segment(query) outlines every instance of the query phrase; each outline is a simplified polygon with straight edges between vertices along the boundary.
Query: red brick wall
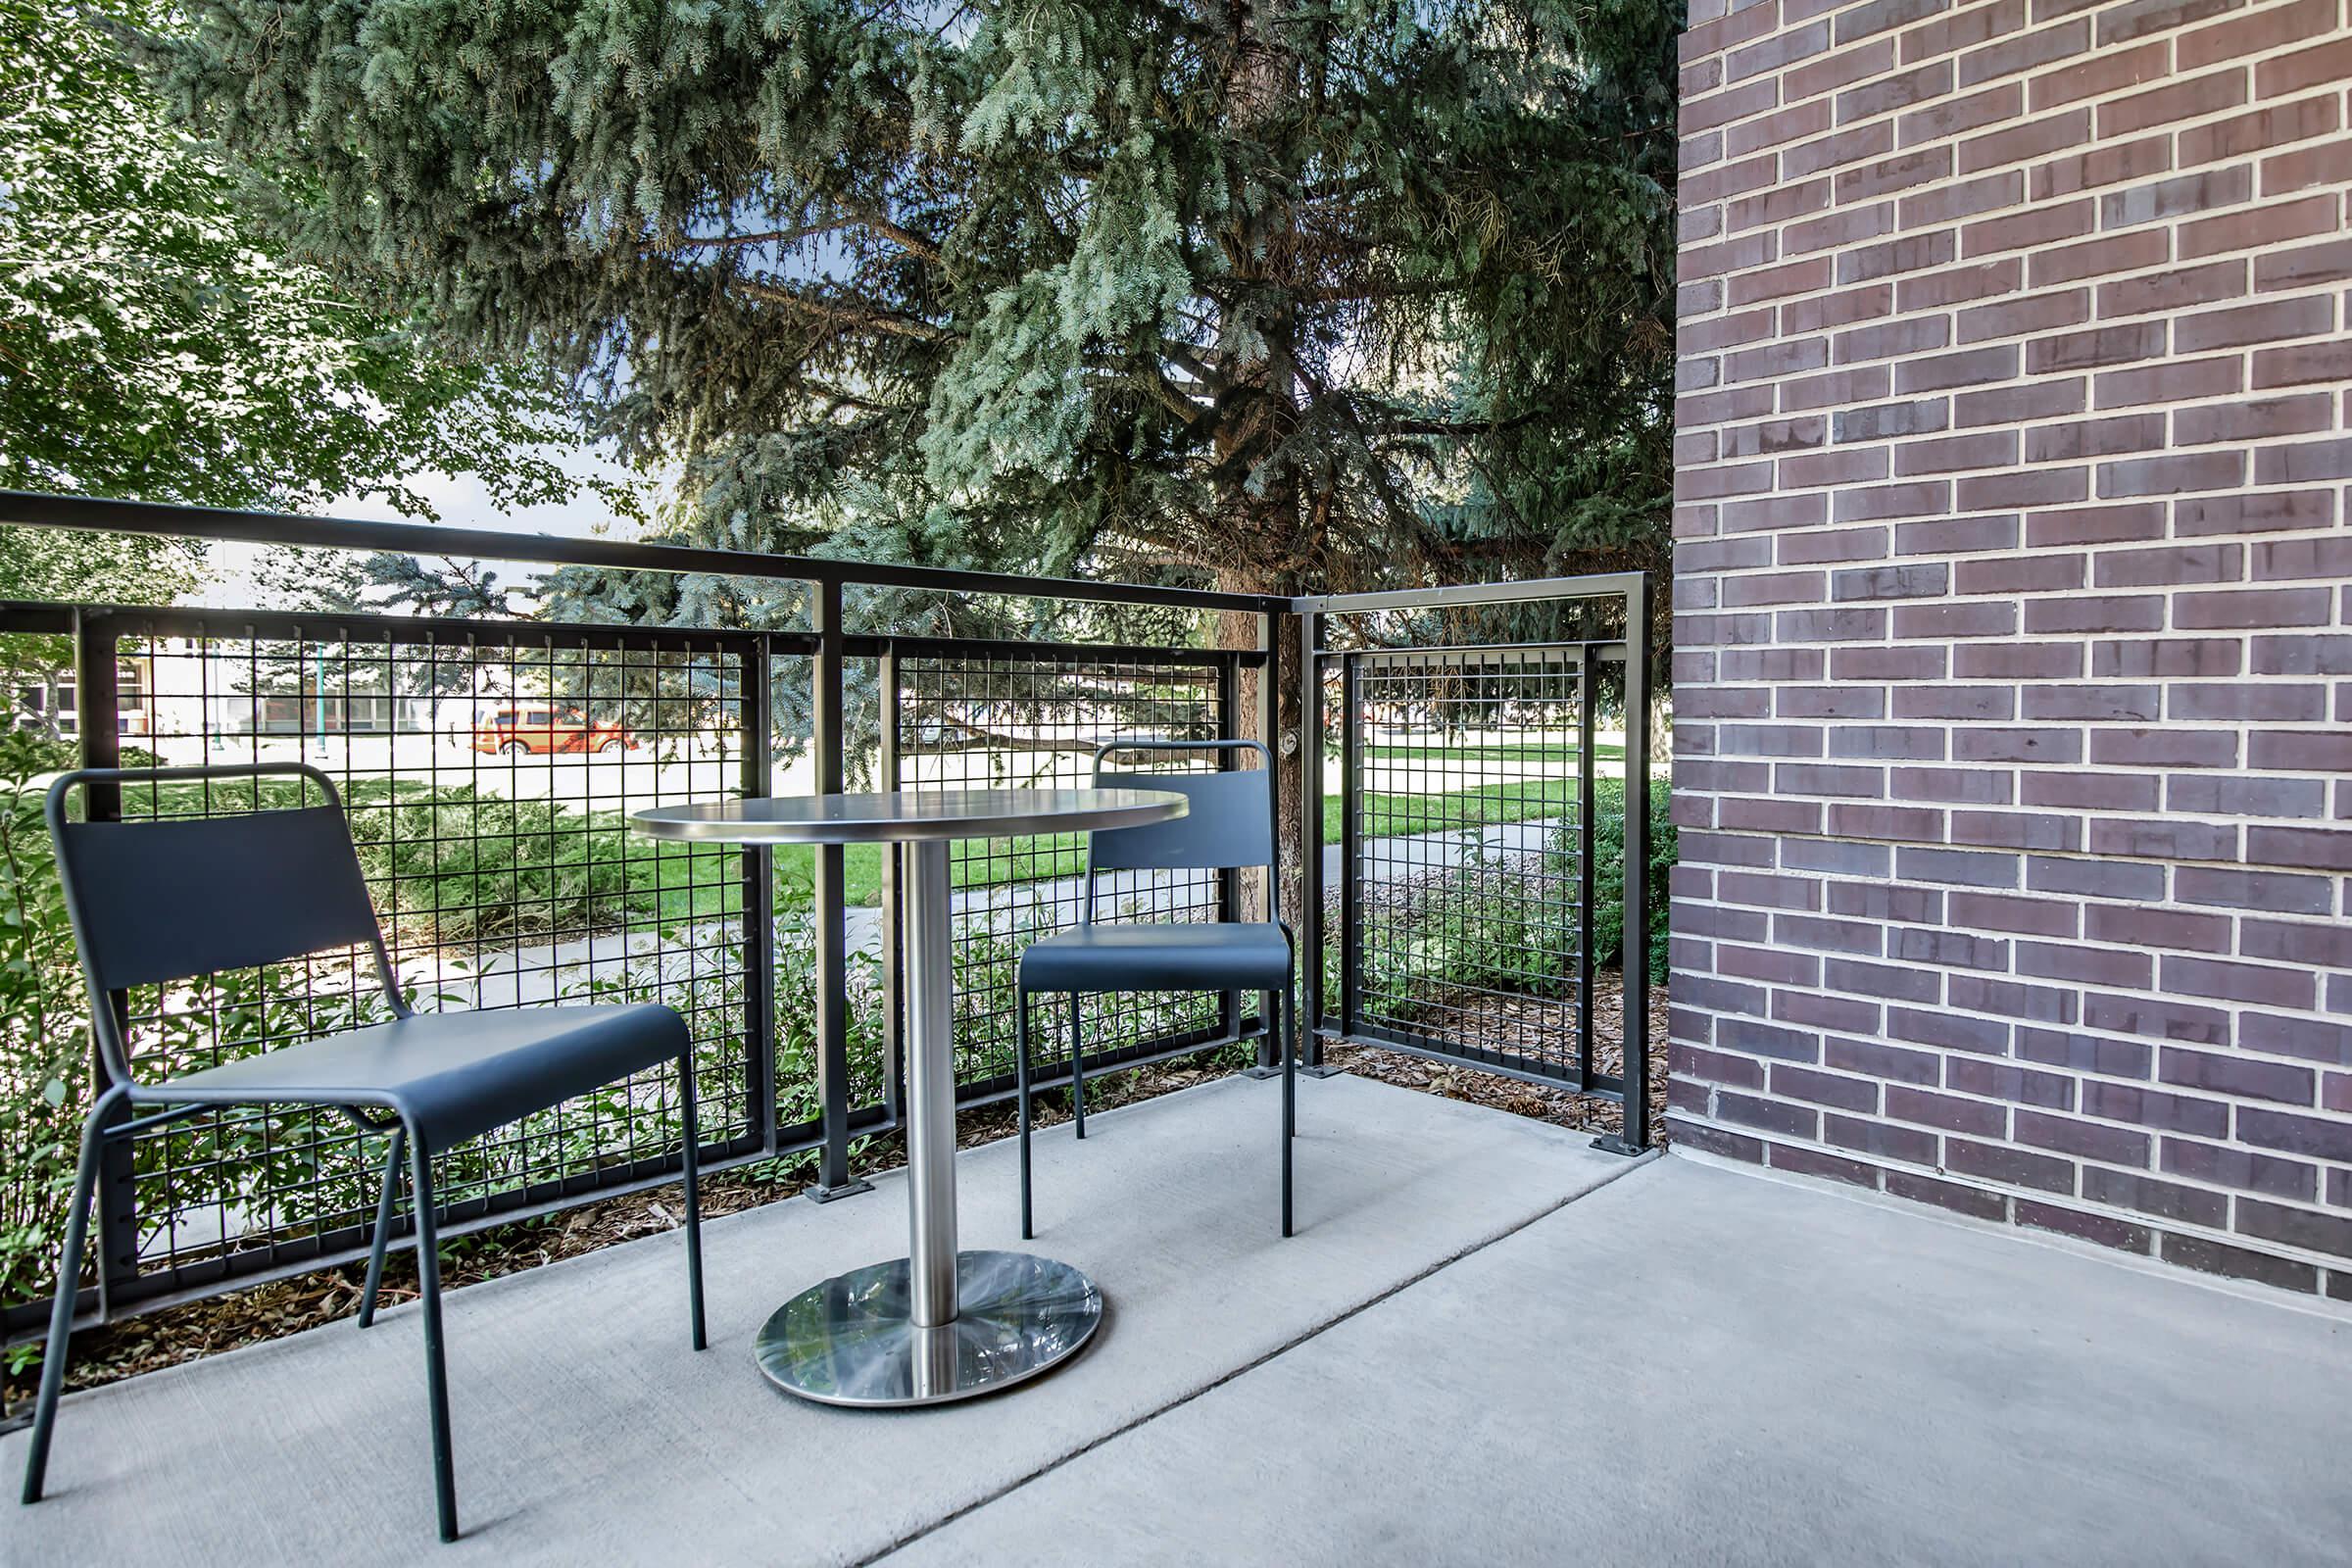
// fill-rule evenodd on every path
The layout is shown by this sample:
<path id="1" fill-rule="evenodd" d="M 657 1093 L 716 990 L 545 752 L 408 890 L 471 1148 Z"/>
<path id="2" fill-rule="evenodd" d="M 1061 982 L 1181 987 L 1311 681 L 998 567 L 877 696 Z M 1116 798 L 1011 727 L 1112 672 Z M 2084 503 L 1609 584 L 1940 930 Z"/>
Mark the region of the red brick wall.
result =
<path id="1" fill-rule="evenodd" d="M 1694 0 L 1684 54 L 1675 770 L 1683 863 L 1674 887 L 1672 1120 L 1679 1143 L 2212 1269 L 2352 1299 L 2352 526 L 2347 528 L 2352 30 L 2344 0 Z"/>

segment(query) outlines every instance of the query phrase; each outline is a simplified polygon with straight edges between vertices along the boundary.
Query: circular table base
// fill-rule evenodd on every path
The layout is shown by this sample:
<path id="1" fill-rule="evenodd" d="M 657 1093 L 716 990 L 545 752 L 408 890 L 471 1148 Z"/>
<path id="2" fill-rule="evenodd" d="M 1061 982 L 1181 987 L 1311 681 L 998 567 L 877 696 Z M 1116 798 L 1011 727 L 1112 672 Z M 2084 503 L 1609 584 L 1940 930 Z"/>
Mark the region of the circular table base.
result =
<path id="1" fill-rule="evenodd" d="M 902 1407 L 945 1402 L 993 1392 L 1038 1375 L 1083 1349 L 1102 1320 L 1102 1298 L 1091 1280 L 1072 1266 L 1033 1254 L 974 1250 L 958 1253 L 958 1317 L 952 1323 L 932 1330 L 915 1326 L 908 1317 L 908 1261 L 904 1258 L 852 1270 L 800 1293 L 772 1314 L 755 1341 L 761 1372 L 785 1391 L 815 1401 L 860 1407 Z"/>

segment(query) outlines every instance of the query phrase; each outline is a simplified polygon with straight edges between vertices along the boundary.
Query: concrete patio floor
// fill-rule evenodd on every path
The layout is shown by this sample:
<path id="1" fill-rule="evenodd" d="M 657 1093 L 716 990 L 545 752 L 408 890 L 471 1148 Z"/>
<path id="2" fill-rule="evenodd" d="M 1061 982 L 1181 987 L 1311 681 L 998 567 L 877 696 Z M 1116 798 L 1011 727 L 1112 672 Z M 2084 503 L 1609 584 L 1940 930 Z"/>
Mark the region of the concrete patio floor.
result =
<path id="1" fill-rule="evenodd" d="M 824 1208 L 795 1201 L 713 1221 L 708 1232 L 713 1345 L 701 1356 L 685 1348 L 679 1238 L 670 1234 L 456 1293 L 448 1305 L 464 1542 L 433 1542 L 415 1309 L 361 1335 L 348 1322 L 72 1398 L 61 1418 L 49 1501 L 0 1513 L 0 1559 L 12 1564 L 335 1562 L 669 1563 L 1317 1562 L 2344 1562 L 2352 1559 L 2352 1493 L 2341 1458 L 2352 1387 L 2352 1319 L 1679 1156 L 1629 1163 L 1553 1127 L 1348 1077 L 1301 1084 L 1299 1236 L 1283 1243 L 1273 1221 L 1275 1086 L 1233 1079 L 1093 1118 L 1084 1146 L 1060 1129 L 1039 1141 L 1040 1250 L 1089 1269 L 1111 1304 L 1100 1341 L 1075 1364 L 1016 1394 L 927 1411 L 884 1416 L 812 1407 L 772 1393 L 750 1363 L 750 1338 L 784 1294 L 826 1273 L 904 1250 L 903 1186 Z M 971 1152 L 961 1165 L 965 1246 L 1014 1246 L 1012 1149 Z M 0 1441 L 0 1468 L 22 1465 L 23 1434 Z"/>

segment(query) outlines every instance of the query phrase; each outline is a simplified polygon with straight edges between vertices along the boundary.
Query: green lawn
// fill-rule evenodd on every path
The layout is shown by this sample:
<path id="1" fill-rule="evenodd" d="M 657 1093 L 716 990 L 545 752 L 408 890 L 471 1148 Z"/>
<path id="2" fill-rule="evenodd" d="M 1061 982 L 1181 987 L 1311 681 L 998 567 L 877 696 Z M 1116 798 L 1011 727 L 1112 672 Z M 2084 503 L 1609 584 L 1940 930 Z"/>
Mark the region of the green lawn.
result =
<path id="1" fill-rule="evenodd" d="M 1492 785 L 1440 795 L 1370 794 L 1366 797 L 1365 829 L 1368 837 L 1425 833 L 1568 815 L 1575 809 L 1577 781 L 1557 778 Z M 1343 802 L 1335 796 L 1323 801 L 1323 834 L 1326 845 L 1341 843 L 1344 832 Z"/>
<path id="2" fill-rule="evenodd" d="M 1491 746 L 1373 746 L 1366 748 L 1367 755 L 1375 760 L 1491 760 L 1518 759 L 1545 760 L 1571 760 L 1579 754 L 1573 745 L 1499 744 Z M 1594 760 L 1622 760 L 1624 753 L 1621 745 L 1596 741 L 1592 749 Z"/>
<path id="3" fill-rule="evenodd" d="M 1373 794 L 1367 800 L 1367 831 L 1375 837 L 1439 831 L 1570 815 L 1575 808 L 1576 782 L 1572 779 L 1544 779 L 1485 786 L 1437 796 Z M 1084 869 L 1083 836 L 1065 835 L 1054 840 L 1020 840 L 1018 855 L 1007 855 L 1002 845 L 977 846 L 952 862 L 955 885 L 959 888 L 997 886 L 1078 876 Z M 845 897 L 851 906 L 872 906 L 881 903 L 882 856 L 878 846 L 852 846 L 845 854 Z M 789 886 L 812 887 L 815 851 L 809 846 L 787 846 L 774 851 L 779 877 Z M 1339 845 L 1344 833 L 1341 798 L 1331 794 L 1322 801 L 1323 843 Z M 1604 805 L 1621 793 L 1621 781 L 1601 779 L 1598 790 Z"/>
<path id="4" fill-rule="evenodd" d="M 1079 875 L 1084 865 L 1084 836 L 1064 835 L 1018 841 L 1018 854 L 1009 854 L 1003 843 L 974 843 L 968 851 L 959 846 L 951 862 L 952 881 L 957 889 L 1005 885 Z M 884 862 L 880 845 L 849 846 L 844 855 L 845 897 L 850 906 L 880 905 Z M 812 889 L 816 852 L 812 845 L 778 846 L 773 853 L 777 876 L 788 888 Z"/>
<path id="5" fill-rule="evenodd" d="M 347 803 L 361 855 L 389 919 L 428 923 L 441 942 L 489 941 L 602 924 L 625 908 L 630 919 L 680 922 L 713 917 L 740 906 L 740 852 L 732 846 L 661 843 L 635 835 L 617 809 L 584 813 L 556 802 L 518 801 L 468 790 L 356 780 Z M 1377 837 L 1568 815 L 1575 801 L 1575 780 L 1543 778 L 1431 796 L 1373 793 L 1368 799 L 1367 831 Z M 956 886 L 966 889 L 1076 877 L 1084 866 L 1083 835 L 1018 841 L 1017 854 L 995 842 L 960 847 L 952 866 Z M 845 853 L 845 895 L 851 906 L 880 905 L 884 862 L 880 846 L 853 846 Z M 813 888 L 815 849 L 796 844 L 775 849 L 774 863 L 787 905 Z M 165 789 L 164 814 L 194 814 L 202 811 L 201 785 L 172 785 Z M 1322 801 L 1324 843 L 1342 842 L 1341 801 L 1335 794 Z M 294 785 L 265 783 L 262 805 L 295 805 Z M 156 807 L 144 789 L 126 792 L 127 814 L 143 816 Z"/>
<path id="6" fill-rule="evenodd" d="M 1367 800 L 1367 831 L 1373 836 L 1411 834 L 1570 815 L 1575 808 L 1576 782 L 1572 779 L 1544 779 L 1485 786 L 1437 796 L 1373 794 Z M 1002 845 L 977 847 L 952 863 L 956 887 L 964 889 L 1078 876 L 1084 868 L 1084 838 L 1066 835 L 1054 840 L 1023 840 L 1018 856 L 1006 856 Z M 855 845 L 845 856 L 847 902 L 852 905 L 879 905 L 883 863 L 878 847 Z M 779 874 L 789 884 L 813 885 L 813 849 L 795 845 L 775 851 Z M 1344 833 L 1341 799 L 1333 794 L 1322 801 L 1323 843 L 1340 844 Z M 1604 804 L 1622 788 L 1617 781 L 1602 779 L 1598 788 Z"/>

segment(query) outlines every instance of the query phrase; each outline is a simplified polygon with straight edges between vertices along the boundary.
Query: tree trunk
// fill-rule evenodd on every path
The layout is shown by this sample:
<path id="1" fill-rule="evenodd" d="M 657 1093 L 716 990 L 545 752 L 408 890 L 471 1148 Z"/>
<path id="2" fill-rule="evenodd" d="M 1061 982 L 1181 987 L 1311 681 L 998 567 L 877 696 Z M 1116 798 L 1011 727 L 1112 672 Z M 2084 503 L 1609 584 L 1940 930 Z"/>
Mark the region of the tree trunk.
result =
<path id="1" fill-rule="evenodd" d="M 1320 808 L 1321 771 L 1309 761 L 1320 755 L 1315 737 L 1302 734 L 1304 708 L 1300 678 L 1297 620 L 1289 615 L 1275 616 L 1272 656 L 1264 666 L 1243 669 L 1237 692 L 1239 711 L 1232 716 L 1235 734 L 1262 742 L 1273 756 L 1276 772 L 1280 914 L 1296 928 L 1303 922 L 1304 863 L 1300 854 L 1309 796 Z M 1216 637 L 1219 648 L 1254 651 L 1260 646 L 1261 617 L 1247 612 L 1221 612 L 1217 618 Z M 1228 592 L 1289 594 L 1298 590 L 1290 583 L 1270 585 L 1237 574 L 1220 574 L 1219 587 Z M 1263 681 L 1276 680 L 1275 733 L 1265 734 Z M 1263 907 L 1264 888 L 1253 878 L 1244 895 L 1252 906 Z"/>

